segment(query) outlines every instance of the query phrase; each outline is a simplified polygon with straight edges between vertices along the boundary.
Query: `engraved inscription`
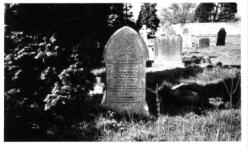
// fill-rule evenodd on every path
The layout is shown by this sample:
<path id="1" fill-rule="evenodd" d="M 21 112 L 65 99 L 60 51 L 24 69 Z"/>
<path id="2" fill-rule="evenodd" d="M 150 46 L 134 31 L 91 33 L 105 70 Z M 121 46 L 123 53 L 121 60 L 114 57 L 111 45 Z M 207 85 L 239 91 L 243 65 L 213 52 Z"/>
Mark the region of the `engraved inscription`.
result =
<path id="1" fill-rule="evenodd" d="M 115 93 L 116 95 L 116 99 L 111 101 L 118 102 L 134 102 L 135 100 L 134 96 L 140 93 L 141 93 L 142 89 L 140 81 L 138 81 L 139 77 L 139 66 L 142 66 L 141 59 L 143 57 L 136 55 L 138 54 L 130 51 L 124 51 L 126 52 L 121 52 L 117 55 L 116 56 L 112 62 L 114 66 L 113 65 L 112 77 L 113 85 L 109 86 L 109 91 Z"/>
<path id="2" fill-rule="evenodd" d="M 105 106 L 114 110 L 118 112 L 127 112 L 132 113 L 147 114 L 147 111 L 143 108 L 146 104 L 145 99 L 145 63 L 148 56 L 148 50 L 145 44 L 142 39 L 137 32 L 129 27 L 125 26 L 116 31 L 110 39 L 105 46 L 104 59 L 106 63 L 106 87 L 107 85 L 106 94 L 106 99 L 104 103 Z"/>

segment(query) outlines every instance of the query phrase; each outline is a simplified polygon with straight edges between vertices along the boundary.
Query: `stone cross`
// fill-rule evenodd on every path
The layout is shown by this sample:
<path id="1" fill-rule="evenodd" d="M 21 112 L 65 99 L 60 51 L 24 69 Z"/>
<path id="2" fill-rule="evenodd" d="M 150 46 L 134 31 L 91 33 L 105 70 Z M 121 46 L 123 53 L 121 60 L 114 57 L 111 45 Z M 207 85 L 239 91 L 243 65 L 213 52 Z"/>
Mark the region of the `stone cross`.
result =
<path id="1" fill-rule="evenodd" d="M 151 31 L 152 30 L 146 27 L 148 26 L 144 25 L 143 25 L 141 29 L 139 31 L 140 36 L 142 37 L 145 43 L 148 48 L 148 52 L 149 54 L 148 58 L 150 58 L 147 60 L 153 61 L 154 59 L 154 53 L 153 48 L 154 47 L 149 47 L 152 45 L 153 46 L 153 43 L 151 44 L 151 39 L 148 39 L 148 35 Z"/>

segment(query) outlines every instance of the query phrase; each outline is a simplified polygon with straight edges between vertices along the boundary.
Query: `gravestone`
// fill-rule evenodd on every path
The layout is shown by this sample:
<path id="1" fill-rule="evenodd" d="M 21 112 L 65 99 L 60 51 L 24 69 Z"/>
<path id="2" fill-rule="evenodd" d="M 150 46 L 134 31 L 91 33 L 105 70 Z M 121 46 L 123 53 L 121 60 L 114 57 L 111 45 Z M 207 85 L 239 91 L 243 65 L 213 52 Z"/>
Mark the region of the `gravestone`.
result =
<path id="1" fill-rule="evenodd" d="M 183 31 L 182 37 L 183 39 L 182 38 L 183 42 L 183 49 L 187 49 L 185 50 L 190 49 L 192 48 L 192 40 L 191 35 L 188 29 L 189 28 L 185 28 Z"/>
<path id="2" fill-rule="evenodd" d="M 216 45 L 219 46 L 224 46 L 225 44 L 226 32 L 224 28 L 221 28 L 218 33 L 217 36 L 217 41 Z"/>
<path id="3" fill-rule="evenodd" d="M 139 32 L 141 37 L 142 37 L 145 43 L 147 44 L 147 39 L 148 41 L 147 35 L 148 37 L 148 31 L 146 25 L 143 25 Z"/>
<path id="4" fill-rule="evenodd" d="M 155 58 L 154 62 L 153 67 L 162 67 L 170 69 L 171 68 L 183 67 L 182 56 L 182 38 L 181 36 L 176 34 L 175 31 L 170 28 L 166 29 L 168 30 L 163 30 L 158 33 L 157 36 L 156 40 L 154 42 L 155 54 Z"/>
<path id="5" fill-rule="evenodd" d="M 150 42 L 152 42 L 151 39 L 148 39 L 148 33 L 151 32 L 151 29 L 149 29 L 145 26 L 147 25 L 143 25 L 141 29 L 139 31 L 140 36 L 142 37 L 145 43 L 148 48 L 148 52 L 149 54 L 148 59 L 149 61 L 153 61 L 154 59 L 154 54 L 153 47 L 150 46 L 153 46 L 153 43 Z"/>
<path id="6" fill-rule="evenodd" d="M 153 61 L 154 61 L 154 56 L 155 58 L 154 51 L 154 43 L 153 45 L 154 39 L 148 39 L 147 41 L 148 53 L 149 51 L 149 56 L 148 60 Z"/>
<path id="7" fill-rule="evenodd" d="M 106 107 L 116 111 L 120 113 L 126 113 L 130 114 L 134 113 L 139 114 L 143 114 L 147 115 L 148 111 L 147 106 L 145 99 L 146 85 L 146 61 L 148 58 L 148 50 L 146 45 L 143 40 L 138 33 L 129 27 L 125 26 L 115 32 L 108 41 L 105 47 L 104 56 L 104 60 L 106 64 L 106 97 L 105 101 L 103 105 Z"/>
<path id="8" fill-rule="evenodd" d="M 89 95 L 98 94 L 103 94 L 104 83 L 101 82 L 101 77 L 96 77 L 96 81 L 97 80 L 95 84 L 94 83 L 94 87 L 93 90 L 89 92 L 91 94 Z"/>
<path id="9" fill-rule="evenodd" d="M 210 43 L 210 42 L 209 38 L 201 38 L 199 41 L 199 48 L 204 48 L 209 47 Z"/>

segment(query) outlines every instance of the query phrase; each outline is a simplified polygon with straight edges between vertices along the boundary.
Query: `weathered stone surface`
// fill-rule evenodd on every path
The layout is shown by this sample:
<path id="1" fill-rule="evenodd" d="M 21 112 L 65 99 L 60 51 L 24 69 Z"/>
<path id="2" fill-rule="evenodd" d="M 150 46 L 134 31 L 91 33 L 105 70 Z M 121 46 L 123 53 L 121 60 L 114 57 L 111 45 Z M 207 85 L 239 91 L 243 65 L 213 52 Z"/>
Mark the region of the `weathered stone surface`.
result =
<path id="1" fill-rule="evenodd" d="M 209 38 L 203 38 L 199 40 L 199 48 L 204 48 L 209 47 L 210 43 L 210 42 Z"/>
<path id="2" fill-rule="evenodd" d="M 217 41 L 216 45 L 219 46 L 224 46 L 225 45 L 226 33 L 225 29 L 223 28 L 221 28 L 218 33 L 217 36 Z"/>
<path id="3" fill-rule="evenodd" d="M 164 32 L 159 32 L 162 33 L 158 35 L 157 38 L 154 43 L 155 53 L 155 59 L 153 67 L 166 67 L 170 68 L 183 67 L 182 58 L 182 54 L 181 56 L 182 50 L 182 38 L 180 35 L 176 35 L 174 31 L 170 30 L 168 30 Z"/>
<path id="4" fill-rule="evenodd" d="M 148 50 L 146 45 L 143 40 L 138 33 L 129 27 L 125 26 L 115 32 L 111 37 L 107 43 L 105 47 L 104 55 L 104 59 L 106 64 L 106 84 L 107 86 L 106 99 L 103 105 L 118 112 L 136 113 L 139 114 L 147 114 L 147 105 L 145 100 L 146 82 L 146 70 L 146 61 L 148 58 Z"/>

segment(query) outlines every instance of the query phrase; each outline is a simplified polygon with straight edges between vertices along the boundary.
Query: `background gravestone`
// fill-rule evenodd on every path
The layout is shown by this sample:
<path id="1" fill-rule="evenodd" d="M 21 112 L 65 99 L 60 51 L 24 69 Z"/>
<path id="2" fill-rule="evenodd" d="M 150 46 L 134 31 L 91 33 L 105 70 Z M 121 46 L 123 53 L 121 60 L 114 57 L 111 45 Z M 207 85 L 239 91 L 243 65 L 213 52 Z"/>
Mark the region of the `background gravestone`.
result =
<path id="1" fill-rule="evenodd" d="M 224 28 L 221 28 L 218 33 L 217 36 L 217 41 L 216 45 L 219 46 L 224 46 L 225 44 L 226 32 Z"/>
<path id="2" fill-rule="evenodd" d="M 163 30 L 158 33 L 157 38 L 154 43 L 155 53 L 155 58 L 153 67 L 165 67 L 170 68 L 183 67 L 182 58 L 182 38 L 180 35 L 176 35 L 175 31 L 171 30 L 173 29 L 168 28 L 168 30 Z"/>
<path id="3" fill-rule="evenodd" d="M 145 43 L 147 44 L 148 40 L 147 42 L 148 38 L 147 37 L 148 33 L 146 25 L 143 25 L 139 32 L 141 37 L 142 37 Z"/>
<path id="4" fill-rule="evenodd" d="M 192 41 L 191 34 L 189 32 L 188 28 L 186 28 L 183 30 L 182 39 L 183 45 L 183 49 L 188 49 L 192 48 Z"/>
<path id="5" fill-rule="evenodd" d="M 122 112 L 142 114 L 147 114 L 147 105 L 145 100 L 146 82 L 146 61 L 148 58 L 148 50 L 146 45 L 143 40 L 138 33 L 129 27 L 125 26 L 115 32 L 111 37 L 107 43 L 105 47 L 104 55 L 104 59 L 106 64 L 106 86 L 107 84 L 106 99 L 103 105 L 118 112 Z"/>
<path id="6" fill-rule="evenodd" d="M 210 42 L 209 38 L 203 38 L 199 40 L 199 46 L 200 48 L 204 48 L 209 47 L 210 43 Z"/>
<path id="7" fill-rule="evenodd" d="M 151 30 L 146 27 L 146 25 L 143 25 L 141 29 L 139 31 L 140 36 L 142 37 L 145 43 L 148 48 L 148 52 L 149 54 L 148 59 L 149 61 L 153 61 L 154 59 L 154 54 L 153 45 L 153 41 L 150 39 L 148 39 L 148 34 Z"/>

